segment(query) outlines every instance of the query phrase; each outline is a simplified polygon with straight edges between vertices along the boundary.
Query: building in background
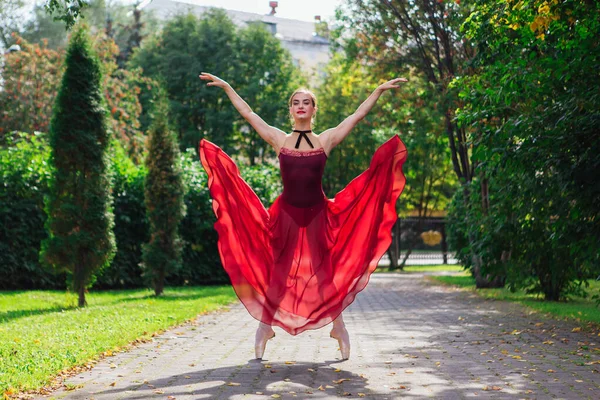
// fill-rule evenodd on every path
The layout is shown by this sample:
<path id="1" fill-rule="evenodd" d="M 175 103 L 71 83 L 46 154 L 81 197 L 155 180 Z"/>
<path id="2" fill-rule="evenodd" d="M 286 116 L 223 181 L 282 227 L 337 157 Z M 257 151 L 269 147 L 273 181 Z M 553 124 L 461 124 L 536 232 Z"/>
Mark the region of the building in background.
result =
<path id="1" fill-rule="evenodd" d="M 225 10 L 231 20 L 239 27 L 245 27 L 252 23 L 262 22 L 273 35 L 281 41 L 282 46 L 290 52 L 296 65 L 310 74 L 314 73 L 321 75 L 323 68 L 330 59 L 329 50 L 329 40 L 317 34 L 316 24 L 319 17 L 315 17 L 315 22 L 311 22 L 275 17 L 277 2 L 269 1 L 264 4 L 271 8 L 271 12 L 265 15 L 233 10 Z M 200 16 L 211 7 L 202 6 L 195 4 L 195 0 L 146 0 L 138 6 L 145 11 L 152 12 L 161 20 L 165 20 L 175 15 L 190 12 Z"/>

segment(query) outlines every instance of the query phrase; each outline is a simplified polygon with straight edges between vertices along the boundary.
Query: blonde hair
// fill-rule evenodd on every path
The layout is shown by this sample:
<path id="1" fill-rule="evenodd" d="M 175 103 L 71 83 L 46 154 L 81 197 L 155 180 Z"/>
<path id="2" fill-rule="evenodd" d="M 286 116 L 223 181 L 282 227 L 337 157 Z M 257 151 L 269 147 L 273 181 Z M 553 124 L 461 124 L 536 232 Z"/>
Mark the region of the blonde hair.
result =
<path id="1" fill-rule="evenodd" d="M 302 87 L 295 90 L 290 97 L 288 101 L 288 107 L 291 107 L 294 96 L 299 93 L 303 93 L 308 94 L 311 98 L 312 104 L 316 111 L 317 109 L 317 99 L 314 93 L 310 90 L 306 88 Z M 311 118 L 311 126 L 314 125 L 316 112 Z M 290 112 L 290 121 L 293 127 L 294 121 L 293 116 Z"/>

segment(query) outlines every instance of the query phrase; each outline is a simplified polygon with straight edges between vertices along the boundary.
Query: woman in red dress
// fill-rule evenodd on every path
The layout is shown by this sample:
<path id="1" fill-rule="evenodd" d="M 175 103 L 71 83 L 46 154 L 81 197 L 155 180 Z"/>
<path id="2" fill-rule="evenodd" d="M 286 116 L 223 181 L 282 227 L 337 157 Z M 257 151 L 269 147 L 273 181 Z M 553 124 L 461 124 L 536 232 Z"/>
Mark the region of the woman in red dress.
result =
<path id="1" fill-rule="evenodd" d="M 382 84 L 348 117 L 337 126 L 316 135 L 311 128 L 318 107 L 315 96 L 307 89 L 299 89 L 290 97 L 289 110 L 294 122 L 293 132 L 289 134 L 268 124 L 256 114 L 228 83 L 212 74 L 202 73 L 200 79 L 208 81 L 207 85 L 222 88 L 238 111 L 274 149 L 279 159 L 284 190 L 268 210 L 240 175 L 236 164 L 218 147 L 205 139 L 200 141 L 200 159 L 209 177 L 208 183 L 217 220 L 215 227 L 219 235 L 218 245 L 222 263 L 238 296 L 251 315 L 260 322 L 255 337 L 255 358 L 262 359 L 267 341 L 275 336 L 272 326 L 278 326 L 293 335 L 333 323 L 330 336 L 338 341 L 343 359 L 348 359 L 350 350 L 349 338 L 341 313 L 365 286 L 391 242 L 391 229 L 397 218 L 395 204 L 406 182 L 401 168 L 406 158 L 406 149 L 397 134 L 376 150 L 368 168 L 331 199 L 327 199 L 320 184 L 328 155 L 370 111 L 382 93 L 399 87 L 406 79 L 398 78 Z"/>

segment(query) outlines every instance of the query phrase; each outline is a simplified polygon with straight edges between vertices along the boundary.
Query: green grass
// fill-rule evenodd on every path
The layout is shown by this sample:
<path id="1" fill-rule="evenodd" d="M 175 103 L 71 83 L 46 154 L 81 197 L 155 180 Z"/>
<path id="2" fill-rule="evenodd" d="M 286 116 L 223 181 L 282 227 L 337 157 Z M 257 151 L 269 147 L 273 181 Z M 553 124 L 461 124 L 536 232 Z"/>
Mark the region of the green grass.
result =
<path id="1" fill-rule="evenodd" d="M 405 266 L 403 271 L 396 270 L 391 272 L 458 272 L 465 271 L 461 265 L 443 265 L 411 265 Z M 381 267 L 382 268 L 377 268 L 375 272 L 389 272 L 389 268 Z"/>
<path id="2" fill-rule="evenodd" d="M 0 392 L 5 394 L 37 389 L 49 383 L 53 377 L 65 370 L 97 358 L 106 352 L 116 351 L 138 339 L 149 339 L 151 335 L 194 318 L 198 314 L 221 308 L 235 301 L 236 297 L 230 286 L 167 288 L 164 296 L 155 298 L 152 291 L 146 289 L 97 292 L 92 292 L 86 295 L 88 306 L 82 309 L 76 308 L 77 300 L 75 295 L 57 291 L 22 291 L 0 292 Z"/>
<path id="3" fill-rule="evenodd" d="M 482 297 L 489 299 L 511 301 L 520 303 L 532 309 L 543 313 L 547 313 L 559 318 L 573 319 L 580 322 L 590 322 L 596 324 L 600 324 L 600 307 L 597 306 L 595 300 L 590 297 L 597 293 L 600 288 L 600 281 L 589 281 L 590 286 L 586 291 L 591 295 L 586 298 L 576 297 L 564 302 L 556 302 L 544 301 L 541 295 L 528 294 L 521 290 L 513 293 L 506 289 L 476 289 L 474 279 L 466 272 L 458 276 L 432 276 L 428 279 L 438 282 L 461 287 L 467 289 L 472 290 Z"/>

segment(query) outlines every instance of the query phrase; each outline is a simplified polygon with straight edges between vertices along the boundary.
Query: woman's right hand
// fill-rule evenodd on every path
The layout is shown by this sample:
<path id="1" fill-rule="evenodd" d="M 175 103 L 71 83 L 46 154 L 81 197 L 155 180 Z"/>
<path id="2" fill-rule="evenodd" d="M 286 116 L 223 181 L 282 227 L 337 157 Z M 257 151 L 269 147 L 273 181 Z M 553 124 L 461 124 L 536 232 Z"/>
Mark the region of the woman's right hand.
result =
<path id="1" fill-rule="evenodd" d="M 198 76 L 203 80 L 208 80 L 207 86 L 215 86 L 220 87 L 224 89 L 230 85 L 225 81 L 214 75 L 204 72 L 203 72 Z"/>

